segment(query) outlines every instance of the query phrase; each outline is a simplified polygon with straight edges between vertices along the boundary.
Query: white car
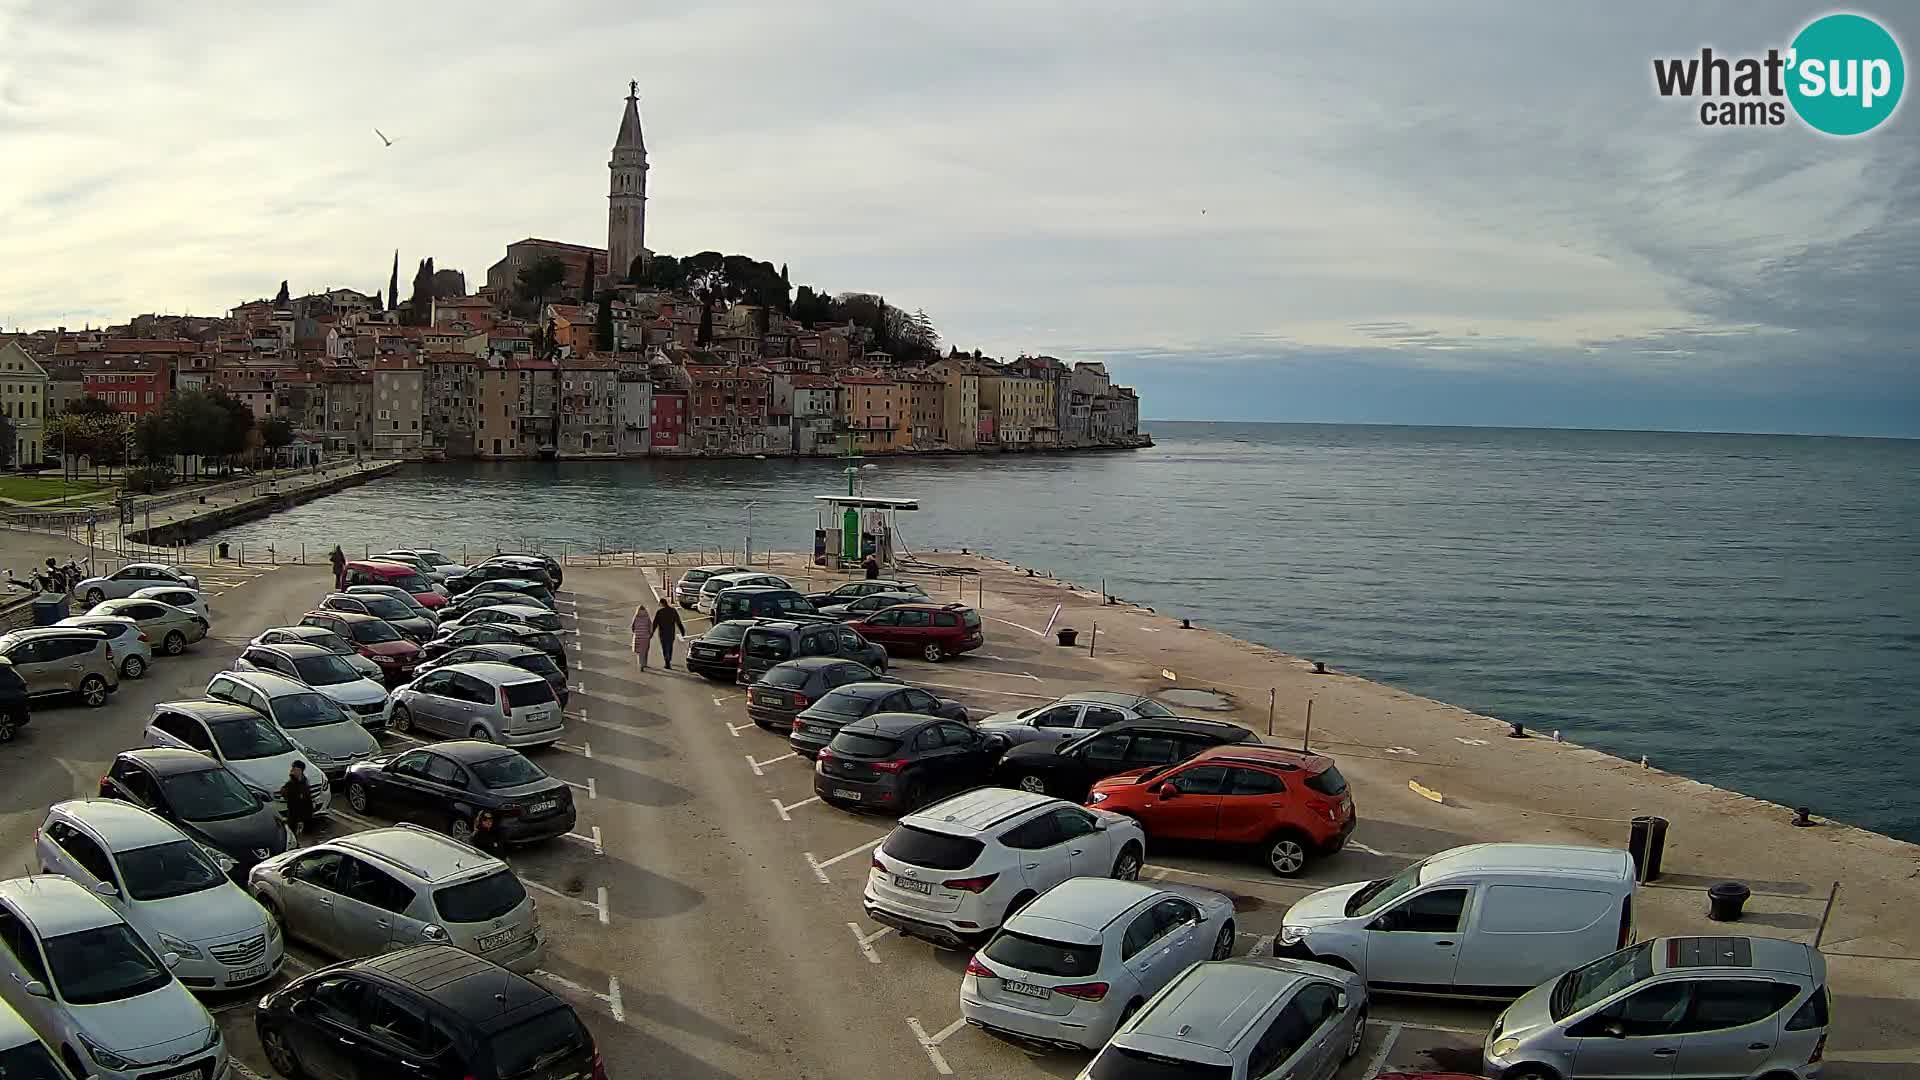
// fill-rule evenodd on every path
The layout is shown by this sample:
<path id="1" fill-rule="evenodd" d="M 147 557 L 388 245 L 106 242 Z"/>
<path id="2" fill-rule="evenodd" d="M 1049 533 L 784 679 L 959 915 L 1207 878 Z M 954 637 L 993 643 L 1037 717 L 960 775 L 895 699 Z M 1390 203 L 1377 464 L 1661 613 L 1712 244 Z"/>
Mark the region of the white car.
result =
<path id="1" fill-rule="evenodd" d="M 1230 958 L 1236 936 L 1232 899 L 1209 890 L 1080 876 L 1056 886 L 1013 915 L 966 967 L 960 994 L 961 1016 L 970 1024 L 1016 1037 L 1079 1049 L 1099 1050 L 1124 1019 L 1193 963 Z"/>
<path id="2" fill-rule="evenodd" d="M 278 793 L 287 782 L 293 762 L 303 761 L 317 814 L 329 810 L 332 792 L 323 771 L 292 743 L 279 728 L 250 708 L 231 703 L 203 699 L 159 703 L 154 708 L 143 738 L 144 745 L 183 748 L 198 751 L 221 763 L 261 799 L 284 813 L 285 802 Z"/>
<path id="3" fill-rule="evenodd" d="M 0 925 L 8 926 L 6 948 L 0 948 L 0 995 L 66 1062 L 75 1075 L 102 1080 L 147 1080 L 166 1075 L 170 1066 L 206 1062 L 196 1076 L 223 1077 L 228 1071 L 228 1055 L 219 1027 L 203 1005 L 171 974 L 169 957 L 156 953 L 129 924 L 97 895 L 70 879 L 53 874 L 0 881 Z M 17 949 L 33 957 L 23 962 Z M 175 1067 L 174 1076 L 189 1075 Z"/>
<path id="4" fill-rule="evenodd" d="M 100 631 L 107 636 L 122 677 L 128 679 L 140 679 L 151 665 L 153 655 L 150 637 L 140 627 L 136 620 L 125 616 L 99 615 L 76 615 L 61 620 L 54 625 L 81 627 Z"/>
<path id="5" fill-rule="evenodd" d="M 436 583 L 443 583 L 450 574 L 463 572 L 467 569 L 465 565 L 455 562 L 440 552 L 432 549 L 396 549 L 394 553 L 412 555 L 429 566 L 428 576 Z"/>
<path id="6" fill-rule="evenodd" d="M 67 1080 L 70 1074 L 57 1065 L 52 1052 L 19 1013 L 0 1001 L 0 1063 L 4 1063 L 9 1075 L 46 1080 Z"/>
<path id="7" fill-rule="evenodd" d="M 198 843 L 153 812 L 116 799 L 75 799 L 53 805 L 37 834 L 34 848 L 43 873 L 59 873 L 90 889 L 133 926 L 157 952 L 178 954 L 173 975 L 191 989 L 210 991 L 236 990 L 274 977 L 285 956 L 280 933 L 257 902 L 229 878 L 234 860 Z"/>
<path id="8" fill-rule="evenodd" d="M 352 764 L 369 759 L 381 752 L 378 742 L 361 721 L 330 698 L 304 683 L 267 671 L 234 671 L 215 674 L 204 691 L 209 698 L 246 706 L 268 718 L 332 780 L 338 781 Z"/>
<path id="9" fill-rule="evenodd" d="M 710 613 L 720 593 L 729 588 L 752 586 L 768 586 L 785 589 L 794 587 L 786 578 L 762 572 L 742 572 L 729 574 L 717 574 L 709 577 L 702 582 L 696 601 L 697 610 Z"/>
<path id="10" fill-rule="evenodd" d="M 131 593 L 131 598 L 153 600 L 196 613 L 211 622 L 211 605 L 205 593 L 197 589 L 184 586 L 159 586 L 139 589 Z"/>
<path id="11" fill-rule="evenodd" d="M 184 586 L 198 591 L 200 583 L 197 577 L 160 564 L 130 563 L 111 574 L 84 579 L 75 586 L 74 593 L 91 606 L 108 599 L 126 598 L 143 588 Z"/>
<path id="12" fill-rule="evenodd" d="M 671 596 L 683 608 L 691 609 L 695 607 L 704 582 L 712 576 L 747 572 L 749 568 L 733 565 L 707 565 L 687 569 L 674 585 Z"/>
<path id="13" fill-rule="evenodd" d="M 863 899 L 866 915 L 875 921 L 945 947 L 970 948 L 993 933 L 1012 913 L 1068 878 L 1088 876 L 1138 879 L 1147 843 L 1141 825 L 1131 819 L 1030 792 L 999 788 L 982 788 L 952 797 L 904 817 L 874 853 Z"/>
<path id="14" fill-rule="evenodd" d="M 341 657 L 354 667 L 365 678 L 384 683 L 384 673 L 377 663 L 359 654 L 350 642 L 325 627 L 294 625 L 268 629 L 251 640 L 248 645 L 312 644 Z"/>
<path id="15" fill-rule="evenodd" d="M 382 681 L 364 676 L 357 668 L 331 652 L 318 646 L 302 644 L 282 645 L 249 645 L 235 662 L 233 670 L 270 672 L 304 684 L 333 700 L 364 723 L 383 726 L 389 703 L 389 691 Z"/>

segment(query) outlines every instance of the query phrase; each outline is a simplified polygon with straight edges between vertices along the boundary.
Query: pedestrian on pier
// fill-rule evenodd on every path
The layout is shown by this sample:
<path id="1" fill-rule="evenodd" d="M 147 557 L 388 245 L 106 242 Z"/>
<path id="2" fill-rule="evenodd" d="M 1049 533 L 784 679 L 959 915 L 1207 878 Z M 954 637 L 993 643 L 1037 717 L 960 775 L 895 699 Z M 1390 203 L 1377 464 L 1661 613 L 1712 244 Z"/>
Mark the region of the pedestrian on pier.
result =
<path id="1" fill-rule="evenodd" d="M 634 653 L 638 656 L 640 668 L 643 672 L 648 670 L 649 656 L 653 624 L 647 606 L 644 603 L 637 605 L 631 624 L 633 637 L 632 646 Z"/>
<path id="2" fill-rule="evenodd" d="M 328 557 L 334 573 L 336 591 L 343 589 L 344 569 L 346 558 L 341 548 L 336 544 L 330 552 Z"/>
<path id="3" fill-rule="evenodd" d="M 870 580 L 879 578 L 879 564 L 876 558 L 873 554 L 868 554 L 863 562 L 864 572 L 865 578 Z"/>
<path id="4" fill-rule="evenodd" d="M 669 602 L 663 599 L 652 617 L 653 626 L 660 639 L 664 667 L 668 670 L 672 670 L 672 652 L 674 639 L 677 633 L 684 631 L 685 627 L 678 613 Z"/>

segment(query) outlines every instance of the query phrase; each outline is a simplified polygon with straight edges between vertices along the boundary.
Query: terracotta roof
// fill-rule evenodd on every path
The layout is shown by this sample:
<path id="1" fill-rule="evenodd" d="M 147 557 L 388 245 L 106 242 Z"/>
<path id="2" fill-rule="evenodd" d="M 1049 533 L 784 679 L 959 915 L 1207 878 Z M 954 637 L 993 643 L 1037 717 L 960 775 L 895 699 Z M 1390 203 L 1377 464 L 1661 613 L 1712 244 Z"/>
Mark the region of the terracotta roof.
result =
<path id="1" fill-rule="evenodd" d="M 199 348 L 195 342 L 180 340 L 130 339 L 107 339 L 102 344 L 101 352 L 107 354 L 170 353 L 193 352 Z"/>
<path id="2" fill-rule="evenodd" d="M 797 374 L 790 377 L 791 386 L 796 389 L 821 389 L 832 388 L 838 385 L 833 378 L 827 376 L 807 374 Z"/>
<path id="3" fill-rule="evenodd" d="M 618 366 L 612 358 L 589 354 L 590 355 L 568 357 L 560 360 L 558 365 L 561 370 L 615 370 Z"/>
<path id="4" fill-rule="evenodd" d="M 470 354 L 458 352 L 437 352 L 428 354 L 422 359 L 425 364 L 478 364 L 478 358 Z"/>
<path id="5" fill-rule="evenodd" d="M 412 355 L 386 355 L 375 358 L 374 365 L 375 370 L 418 370 L 421 366 Z"/>

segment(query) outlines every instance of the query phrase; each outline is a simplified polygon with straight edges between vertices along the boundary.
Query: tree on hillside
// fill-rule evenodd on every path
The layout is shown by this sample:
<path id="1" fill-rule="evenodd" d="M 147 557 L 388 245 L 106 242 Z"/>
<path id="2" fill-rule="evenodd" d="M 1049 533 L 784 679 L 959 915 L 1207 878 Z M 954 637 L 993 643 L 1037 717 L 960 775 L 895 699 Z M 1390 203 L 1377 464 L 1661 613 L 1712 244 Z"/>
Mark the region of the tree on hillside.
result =
<path id="1" fill-rule="evenodd" d="M 0 466 L 9 466 L 13 464 L 13 458 L 15 450 L 16 430 L 12 420 L 0 414 Z"/>
<path id="2" fill-rule="evenodd" d="M 729 286 L 724 272 L 717 267 L 704 270 L 688 280 L 688 286 L 697 300 L 701 303 L 701 314 L 696 341 L 697 346 L 704 348 L 712 343 L 713 315 L 715 307 L 724 300 Z"/>
<path id="3" fill-rule="evenodd" d="M 258 431 L 262 445 L 277 456 L 279 451 L 290 445 L 294 437 L 294 426 L 282 416 L 271 416 L 259 422 Z"/>
<path id="4" fill-rule="evenodd" d="M 603 352 L 611 352 L 615 348 L 612 300 L 611 295 L 603 295 L 599 298 L 595 330 L 595 348 Z"/>
<path id="5" fill-rule="evenodd" d="M 780 267 L 779 278 L 781 292 L 780 301 L 778 307 L 782 314 L 790 315 L 792 306 L 790 298 L 791 286 L 787 265 L 783 262 Z"/>
<path id="6" fill-rule="evenodd" d="M 419 326 L 431 325 L 435 270 L 432 257 L 427 257 L 419 263 L 412 282 L 412 291 L 408 303 L 408 309 L 404 321 L 410 325 Z"/>
<path id="7" fill-rule="evenodd" d="M 280 285 L 274 300 L 275 307 L 281 307 L 287 305 L 290 301 L 290 297 L 289 284 L 287 280 L 283 280 Z"/>
<path id="8" fill-rule="evenodd" d="M 810 285 L 800 285 L 796 291 L 789 314 L 795 319 L 807 324 L 825 323 L 832 320 L 831 305 L 829 297 L 823 292 L 816 292 Z"/>
<path id="9" fill-rule="evenodd" d="M 521 269 L 517 275 L 520 292 L 524 297 L 532 300 L 536 306 L 544 304 L 548 293 L 564 281 L 566 274 L 566 267 L 560 259 L 551 255 L 541 257 L 531 264 Z"/>
<path id="10" fill-rule="evenodd" d="M 96 396 L 89 395 L 72 404 L 69 409 L 70 413 L 85 415 L 109 414 L 116 411 L 112 405 Z"/>
<path id="11" fill-rule="evenodd" d="M 390 278 L 387 290 L 387 299 L 386 308 L 390 311 L 397 309 L 398 305 L 398 250 L 395 248 Z"/>
<path id="12" fill-rule="evenodd" d="M 595 259 L 590 253 L 586 258 L 580 288 L 580 298 L 583 305 L 594 295 Z"/>
<path id="13" fill-rule="evenodd" d="M 680 260 L 670 255 L 655 255 L 644 269 L 637 257 L 632 274 L 633 279 L 656 288 L 665 289 L 677 289 L 685 283 L 686 271 Z"/>

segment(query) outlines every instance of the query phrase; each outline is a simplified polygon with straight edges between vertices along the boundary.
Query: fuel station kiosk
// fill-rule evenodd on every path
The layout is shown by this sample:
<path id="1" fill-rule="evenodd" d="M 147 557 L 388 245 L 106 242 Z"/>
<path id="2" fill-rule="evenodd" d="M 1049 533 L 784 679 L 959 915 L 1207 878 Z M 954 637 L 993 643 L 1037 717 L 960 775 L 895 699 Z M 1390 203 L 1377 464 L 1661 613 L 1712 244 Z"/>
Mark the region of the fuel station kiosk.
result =
<path id="1" fill-rule="evenodd" d="M 918 499 L 860 495 L 816 495 L 818 511 L 814 548 L 814 563 L 833 569 L 860 566 L 868 555 L 874 556 L 882 567 L 892 566 L 895 558 L 895 515 L 901 511 L 918 511 Z"/>

